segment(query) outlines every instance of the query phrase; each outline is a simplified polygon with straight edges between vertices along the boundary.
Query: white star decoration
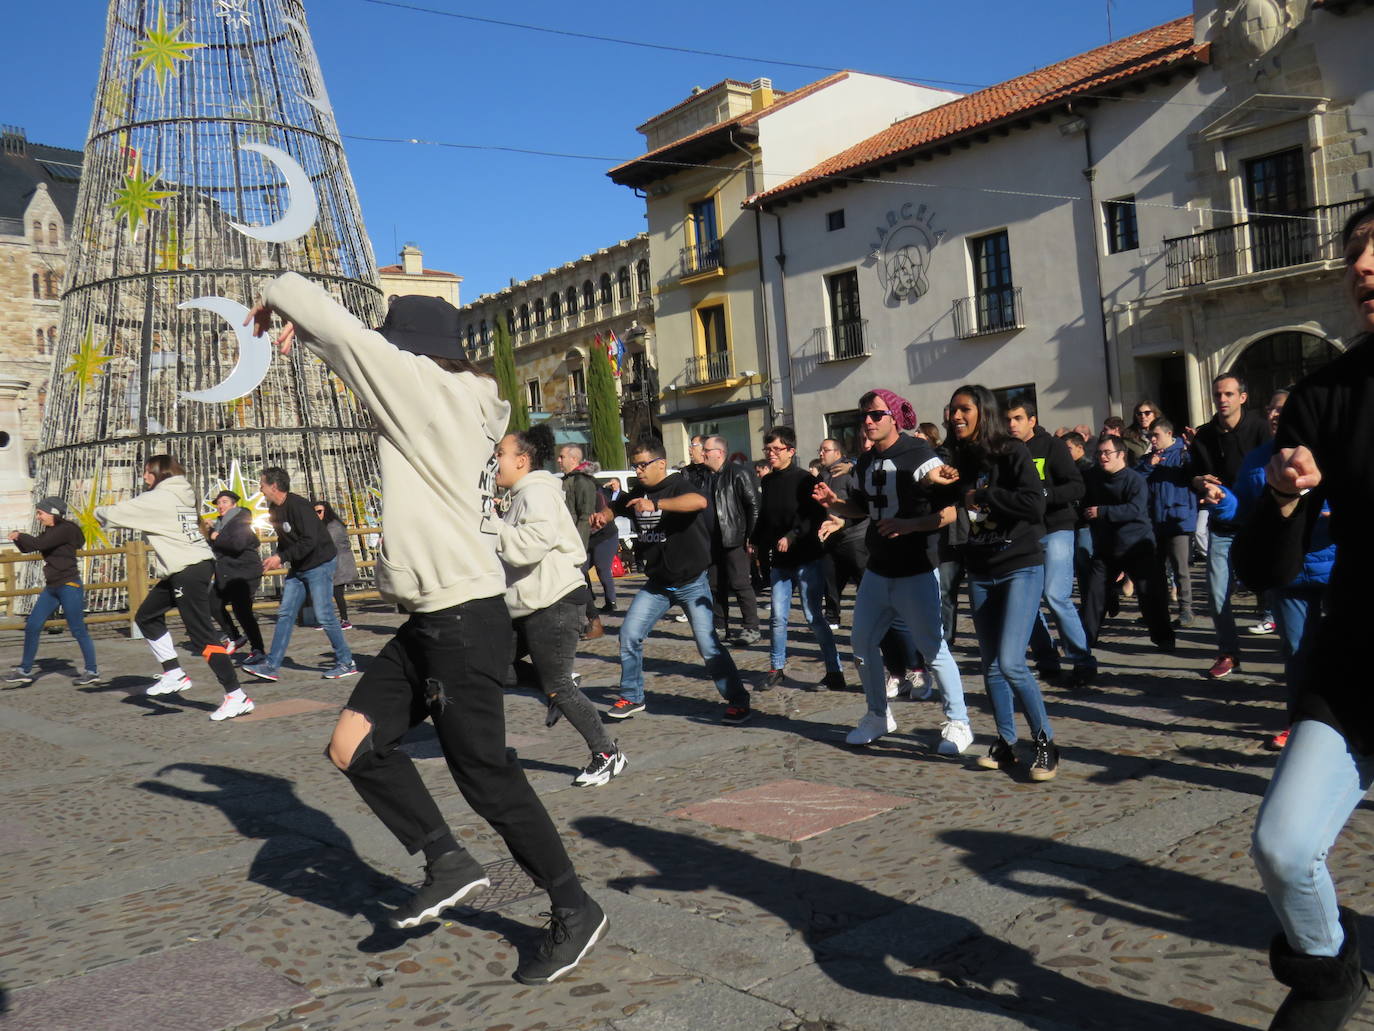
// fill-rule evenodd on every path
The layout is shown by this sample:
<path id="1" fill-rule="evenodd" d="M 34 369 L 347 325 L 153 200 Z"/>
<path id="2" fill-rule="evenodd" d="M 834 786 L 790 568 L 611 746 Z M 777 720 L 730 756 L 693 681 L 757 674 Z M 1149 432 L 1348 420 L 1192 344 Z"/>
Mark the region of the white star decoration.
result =
<path id="1" fill-rule="evenodd" d="M 246 9 L 249 0 L 216 0 L 216 6 L 215 17 L 224 18 L 229 23 L 237 22 L 240 26 L 247 27 L 250 23 L 250 17 Z"/>

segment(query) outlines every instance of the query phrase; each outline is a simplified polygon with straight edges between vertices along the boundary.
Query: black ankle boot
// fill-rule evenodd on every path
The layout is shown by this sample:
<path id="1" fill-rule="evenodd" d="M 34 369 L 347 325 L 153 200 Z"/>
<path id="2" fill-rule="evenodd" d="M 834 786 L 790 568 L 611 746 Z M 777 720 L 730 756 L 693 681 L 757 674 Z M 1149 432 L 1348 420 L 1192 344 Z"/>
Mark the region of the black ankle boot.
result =
<path id="1" fill-rule="evenodd" d="M 1360 1007 L 1368 993 L 1368 983 L 1361 968 L 1359 947 L 1353 912 L 1342 908 L 1339 920 L 1345 936 L 1339 955 L 1335 957 L 1312 956 L 1293 951 L 1282 932 L 1272 940 L 1270 950 L 1270 965 L 1276 979 L 1292 989 L 1275 1015 L 1269 1031 L 1338 1031 Z"/>

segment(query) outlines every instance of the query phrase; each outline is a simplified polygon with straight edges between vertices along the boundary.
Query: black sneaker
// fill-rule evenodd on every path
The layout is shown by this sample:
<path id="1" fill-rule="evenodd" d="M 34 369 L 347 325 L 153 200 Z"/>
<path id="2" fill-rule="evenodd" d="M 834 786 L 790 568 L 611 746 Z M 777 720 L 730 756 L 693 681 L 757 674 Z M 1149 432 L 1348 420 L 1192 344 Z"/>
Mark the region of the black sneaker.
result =
<path id="1" fill-rule="evenodd" d="M 760 630 L 755 629 L 743 629 L 733 638 L 731 643 L 737 646 L 750 646 L 758 642 L 761 638 Z"/>
<path id="2" fill-rule="evenodd" d="M 480 864 L 467 852 L 461 850 L 447 852 L 426 865 L 426 878 L 412 898 L 392 913 L 391 922 L 394 927 L 401 929 L 411 928 L 437 917 L 441 911 L 457 903 L 476 890 L 490 886 L 490 880 Z"/>
<path id="3" fill-rule="evenodd" d="M 20 666 L 15 666 L 5 677 L 5 682 L 22 686 L 33 683 L 36 678 L 36 674 L 30 670 L 27 670 Z"/>
<path id="4" fill-rule="evenodd" d="M 747 705 L 737 705 L 733 704 L 727 706 L 722 717 L 722 722 L 726 724 L 737 725 L 742 724 L 750 718 L 751 714 L 751 708 Z"/>
<path id="5" fill-rule="evenodd" d="M 98 672 L 88 670 L 73 678 L 74 685 L 82 686 L 94 684 L 100 682 L 101 678 Z"/>
<path id="6" fill-rule="evenodd" d="M 1088 667 L 1077 667 L 1070 673 L 1066 682 L 1066 686 L 1071 689 L 1083 689 L 1089 687 L 1097 671 Z"/>
<path id="7" fill-rule="evenodd" d="M 1059 759 L 1059 749 L 1043 730 L 1034 739 L 1034 758 L 1029 771 L 1030 779 L 1039 782 L 1051 780 L 1056 776 Z"/>
<path id="8" fill-rule="evenodd" d="M 1039 678 L 1047 683 L 1056 683 L 1063 675 L 1063 669 L 1060 665 L 1039 664 L 1037 667 L 1037 674 Z"/>
<path id="9" fill-rule="evenodd" d="M 765 691 L 770 691 L 782 684 L 784 677 L 783 669 L 770 669 L 765 679 L 759 686 L 758 690 Z"/>
<path id="10" fill-rule="evenodd" d="M 824 676 L 821 682 L 817 685 L 818 689 L 833 691 L 847 691 L 847 685 L 842 671 L 828 671 Z"/>
<path id="11" fill-rule="evenodd" d="M 589 764 L 577 776 L 573 782 L 575 786 L 602 786 L 625 769 L 628 760 L 616 744 L 612 753 L 592 752 Z"/>
<path id="12" fill-rule="evenodd" d="M 1016 767 L 1019 761 L 1014 750 L 1013 746 L 999 737 L 991 747 L 987 755 L 978 757 L 977 766 L 984 769 L 997 769 L 1008 771 Z"/>
<path id="13" fill-rule="evenodd" d="M 553 908 L 544 932 L 544 938 L 533 956 L 521 963 L 513 976 L 521 984 L 534 985 L 551 983 L 574 968 L 602 935 L 608 926 L 608 919 L 599 905 L 588 896 L 585 903 L 578 909 Z"/>

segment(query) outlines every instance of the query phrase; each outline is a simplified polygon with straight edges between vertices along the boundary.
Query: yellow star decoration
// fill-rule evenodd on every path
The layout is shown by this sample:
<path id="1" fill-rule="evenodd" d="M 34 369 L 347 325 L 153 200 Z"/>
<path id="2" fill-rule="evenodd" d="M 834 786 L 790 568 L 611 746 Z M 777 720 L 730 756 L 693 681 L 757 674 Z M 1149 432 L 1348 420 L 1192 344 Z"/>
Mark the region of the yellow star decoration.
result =
<path id="1" fill-rule="evenodd" d="M 201 517 L 212 520 L 217 518 L 219 514 L 213 503 L 216 496 L 225 489 L 234 493 L 240 498 L 238 507 L 246 509 L 250 514 L 252 528 L 260 535 L 274 533 L 269 516 L 269 503 L 260 490 L 258 482 L 246 480 L 237 460 L 233 460 L 228 478 L 219 480 L 204 497 L 202 507 Z"/>
<path id="2" fill-rule="evenodd" d="M 107 84 L 101 96 L 101 119 L 107 125 L 114 125 L 124 120 L 128 113 L 129 109 L 130 96 L 128 88 L 119 80 L 111 79 Z"/>
<path id="3" fill-rule="evenodd" d="M 135 74 L 140 76 L 151 67 L 158 82 L 160 92 L 164 92 L 168 75 L 176 76 L 178 72 L 176 61 L 187 61 L 191 59 L 187 51 L 205 46 L 205 44 L 179 39 L 186 26 L 185 21 L 169 31 L 167 27 L 165 9 L 160 3 L 156 29 L 149 29 L 145 38 L 140 41 L 128 59 L 139 61 Z"/>
<path id="4" fill-rule="evenodd" d="M 162 210 L 161 201 L 176 195 L 174 191 L 158 190 L 154 188 L 161 176 L 161 172 L 150 177 L 145 175 L 141 167 L 125 175 L 125 186 L 116 192 L 115 200 L 109 205 L 125 220 L 131 239 L 135 236 L 150 212 Z"/>
<path id="5" fill-rule="evenodd" d="M 96 380 L 106 373 L 105 365 L 114 360 L 112 356 L 105 353 L 106 345 L 103 343 L 96 345 L 93 329 L 88 328 L 81 344 L 70 363 L 62 371 L 73 376 L 78 388 L 78 402 L 79 404 L 87 389 L 95 384 Z"/>
<path id="6" fill-rule="evenodd" d="M 94 513 L 96 507 L 113 503 L 114 499 L 107 486 L 103 496 L 100 487 L 102 465 L 98 465 L 92 478 L 89 496 L 80 504 L 73 506 L 72 511 L 73 519 L 84 533 L 86 549 L 111 547 L 110 539 Z"/>
<path id="7" fill-rule="evenodd" d="M 178 220 L 174 211 L 168 211 L 165 219 L 166 231 L 161 242 L 156 251 L 157 269 L 164 271 L 175 271 L 192 267 L 186 260 L 189 251 L 181 244 Z"/>

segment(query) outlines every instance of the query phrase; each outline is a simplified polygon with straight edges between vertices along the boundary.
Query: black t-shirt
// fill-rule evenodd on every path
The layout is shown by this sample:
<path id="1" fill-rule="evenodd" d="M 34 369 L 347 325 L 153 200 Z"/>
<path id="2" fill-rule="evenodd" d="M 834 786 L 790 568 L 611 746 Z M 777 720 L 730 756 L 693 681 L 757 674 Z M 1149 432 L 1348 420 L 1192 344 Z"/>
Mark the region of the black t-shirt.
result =
<path id="1" fill-rule="evenodd" d="M 649 579 L 660 585 L 671 587 L 684 585 L 699 576 L 710 565 L 710 533 L 704 510 L 685 513 L 656 510 L 645 514 L 628 509 L 629 501 L 646 496 L 657 504 L 665 500 L 691 494 L 706 496 L 682 473 L 672 473 L 651 489 L 641 483 L 629 494 L 622 493 L 611 506 L 617 515 L 627 515 L 633 522 L 637 536 L 637 552 Z"/>
<path id="2" fill-rule="evenodd" d="M 954 503 L 955 493 L 951 488 L 928 488 L 920 483 L 920 478 L 943 463 L 926 440 L 902 435 L 885 451 L 871 450 L 861 455 L 854 473 L 854 484 L 850 496 L 851 503 L 867 508 L 869 518 L 866 542 L 868 550 L 868 570 L 884 577 L 906 577 L 931 571 L 938 563 L 938 533 L 912 533 L 890 538 L 882 535 L 876 526 L 880 520 L 892 518 L 915 518 L 929 515 L 940 508 Z"/>

